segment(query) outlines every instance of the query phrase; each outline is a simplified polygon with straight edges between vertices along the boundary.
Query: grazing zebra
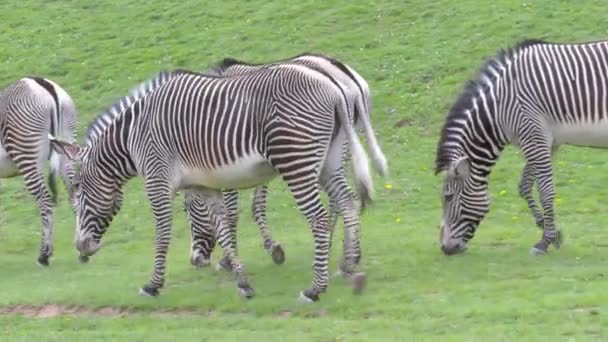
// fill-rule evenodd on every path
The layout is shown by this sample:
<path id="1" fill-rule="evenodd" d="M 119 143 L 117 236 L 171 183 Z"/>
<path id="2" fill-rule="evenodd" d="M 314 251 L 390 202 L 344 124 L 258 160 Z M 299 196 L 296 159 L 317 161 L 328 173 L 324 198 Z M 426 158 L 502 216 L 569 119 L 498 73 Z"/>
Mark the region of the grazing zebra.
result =
<path id="1" fill-rule="evenodd" d="M 232 58 L 226 58 L 205 73 L 213 75 L 227 77 L 254 71 L 272 64 L 289 63 L 303 65 L 328 74 L 342 84 L 348 99 L 350 113 L 354 113 L 354 122 L 363 128 L 370 146 L 375 167 L 380 174 L 384 176 L 389 172 L 386 160 L 378 144 L 372 127 L 370 118 L 371 98 L 368 84 L 358 73 L 348 66 L 331 57 L 318 54 L 307 53 L 279 61 L 266 64 L 255 64 L 243 62 Z M 345 217 L 344 231 L 347 237 L 344 241 L 344 259 L 348 259 L 347 255 L 351 254 L 357 264 L 360 259 L 359 219 L 357 215 L 349 215 L 349 209 L 355 205 L 352 203 L 354 195 L 349 188 L 344 172 L 343 163 L 340 163 L 335 170 L 329 170 L 329 179 L 324 183 L 337 188 L 331 192 L 340 195 L 338 198 L 330 198 L 330 225 L 333 229 L 338 213 Z M 208 257 L 211 252 L 206 246 L 213 248 L 213 242 L 208 240 L 211 235 L 201 228 L 203 218 L 195 214 L 203 203 L 196 198 L 197 194 L 190 194 L 185 197 L 191 221 L 192 241 L 191 263 L 198 267 L 208 264 Z M 279 243 L 273 240 L 266 223 L 266 198 L 268 191 L 266 184 L 255 188 L 252 206 L 253 218 L 258 225 L 263 241 L 264 249 L 269 253 L 276 264 L 284 263 L 284 253 Z M 224 207 L 227 223 L 232 232 L 233 246 L 236 250 L 236 229 L 238 218 L 238 191 L 228 191 L 223 193 Z M 229 264 L 225 258 L 220 261 L 219 265 L 229 270 Z M 348 152 L 345 148 L 344 157 L 348 157 Z M 347 143 L 343 142 L 346 149 Z M 348 246 L 349 241 L 353 246 Z"/>
<path id="2" fill-rule="evenodd" d="M 477 227 L 489 209 L 488 176 L 505 144 L 513 143 L 521 149 L 526 160 L 520 187 L 522 193 L 531 192 L 532 185 L 536 181 L 542 210 L 538 210 L 538 222 L 543 228 L 542 238 L 531 250 L 531 254 L 546 254 L 551 243 L 558 249 L 561 242 L 561 232 L 554 227 L 554 203 L 555 191 L 552 176 L 551 155 L 561 144 L 603 148 L 608 146 L 608 42 L 573 44 L 550 43 L 537 40 L 527 40 L 487 61 L 474 81 L 469 83 L 449 112 L 438 145 L 436 159 L 436 173 L 447 172 L 443 188 L 443 218 L 440 237 L 441 248 L 446 255 L 464 251 L 467 243 L 473 236 Z M 535 204 L 530 206 L 534 213 Z"/>
<path id="3" fill-rule="evenodd" d="M 302 66 L 290 65 L 276 65 L 240 76 L 223 78 L 182 71 L 155 89 L 142 96 L 115 118 L 91 144 L 83 147 L 58 139 L 52 139 L 54 148 L 80 164 L 74 183 L 76 195 L 77 214 L 76 245 L 82 256 L 91 256 L 101 248 L 101 239 L 117 210 L 117 199 L 124 184 L 133 177 L 142 176 L 156 221 L 156 251 L 154 269 L 150 282 L 140 289 L 140 294 L 155 296 L 164 284 L 166 256 L 170 240 L 173 194 L 182 189 L 204 192 L 216 201 L 222 190 L 249 188 L 265 183 L 278 175 L 285 180 L 301 211 L 308 221 L 315 240 L 314 276 L 311 287 L 299 294 L 303 301 L 316 301 L 327 288 L 330 233 L 327 214 L 321 202 L 318 181 L 323 165 L 341 162 L 334 151 L 343 148 L 330 142 L 338 135 L 345 134 L 353 157 L 353 167 L 360 198 L 367 203 L 371 202 L 373 186 L 365 152 L 349 120 L 344 94 L 339 86 L 323 74 Z M 241 294 L 249 298 L 254 294 L 244 268 L 231 247 L 230 239 L 220 237 L 218 241 L 228 256 Z M 355 285 L 362 284 L 363 274 L 353 278 Z M 220 234 L 227 232 L 220 224 Z"/>
<path id="4" fill-rule="evenodd" d="M 0 178 L 9 178 L 21 175 L 24 179 L 26 188 L 36 200 L 42 223 L 42 237 L 40 251 L 37 263 L 42 266 L 48 266 L 50 257 L 53 252 L 53 207 L 57 200 L 56 178 L 59 174 L 68 189 L 74 173 L 72 162 L 52 150 L 48 138 L 49 134 L 69 140 L 75 139 L 76 118 L 77 114 L 75 106 L 67 92 L 51 80 L 39 77 L 24 77 L 0 91 Z M 47 160 L 51 160 L 48 180 L 49 192 L 44 183 L 44 170 Z"/>

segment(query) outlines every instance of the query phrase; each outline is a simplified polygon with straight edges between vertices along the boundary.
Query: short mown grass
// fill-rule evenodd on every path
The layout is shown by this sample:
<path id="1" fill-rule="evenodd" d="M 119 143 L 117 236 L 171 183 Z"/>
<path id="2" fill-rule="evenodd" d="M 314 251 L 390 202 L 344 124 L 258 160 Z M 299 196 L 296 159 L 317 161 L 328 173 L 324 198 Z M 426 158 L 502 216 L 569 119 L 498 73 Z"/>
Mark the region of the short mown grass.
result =
<path id="1" fill-rule="evenodd" d="M 0 306 L 23 304 L 130 308 L 139 312 L 125 317 L 62 317 L 34 319 L 13 315 L 0 316 L 0 336 L 7 340 L 255 340 L 552 340 L 556 339 L 601 340 L 606 338 L 608 291 L 608 231 L 605 224 L 608 199 L 608 154 L 599 150 L 563 147 L 555 158 L 557 224 L 566 233 L 563 248 L 544 257 L 531 257 L 527 252 L 540 235 L 524 201 L 518 197 L 517 187 L 523 161 L 516 149 L 507 148 L 491 176 L 492 208 L 465 255 L 447 258 L 438 250 L 438 224 L 441 218 L 440 177 L 433 175 L 434 154 L 440 126 L 453 100 L 484 59 L 524 38 L 541 38 L 563 42 L 608 39 L 608 5 L 601 1 L 503 1 L 499 2 L 459 1 L 179 1 L 45 1 L 23 0 L 0 3 L 0 82 L 6 85 L 25 75 L 42 75 L 58 82 L 72 95 L 79 109 L 79 137 L 94 116 L 134 86 L 162 69 L 177 67 L 202 70 L 226 56 L 261 62 L 280 59 L 307 51 L 328 53 L 351 65 L 368 80 L 373 92 L 373 124 L 390 165 L 391 176 L 386 180 L 376 177 L 376 202 L 362 217 L 363 270 L 369 278 L 364 296 L 353 296 L 346 281 L 333 277 L 328 293 L 314 305 L 298 304 L 296 295 L 311 282 L 312 235 L 282 182 L 272 182 L 267 215 L 275 238 L 283 243 L 288 261 L 276 267 L 262 249 L 258 232 L 250 217 L 251 190 L 242 193 L 239 231 L 240 255 L 251 276 L 258 295 L 248 302 L 238 296 L 231 276 L 211 269 L 195 270 L 189 264 L 189 232 L 179 197 L 176 201 L 166 287 L 159 298 L 139 298 L 136 290 L 147 281 L 153 266 L 153 219 L 140 179 L 128 183 L 124 205 L 105 237 L 106 246 L 84 266 L 77 262 L 73 241 L 75 221 L 62 192 L 55 218 L 55 253 L 48 270 L 35 266 L 41 230 L 37 210 L 21 179 L 2 180 L 0 195 Z M 195 308 L 207 313 L 200 316 L 155 317 L 151 312 L 170 308 Z M 341 232 L 338 226 L 332 254 L 332 273 L 341 256 Z"/>

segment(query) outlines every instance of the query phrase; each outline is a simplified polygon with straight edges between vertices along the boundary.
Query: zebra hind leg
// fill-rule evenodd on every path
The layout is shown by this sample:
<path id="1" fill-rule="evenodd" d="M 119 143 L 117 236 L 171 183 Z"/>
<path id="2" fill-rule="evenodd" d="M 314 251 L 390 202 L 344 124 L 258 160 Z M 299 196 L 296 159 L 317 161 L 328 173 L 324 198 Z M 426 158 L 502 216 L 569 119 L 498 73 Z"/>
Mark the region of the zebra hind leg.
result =
<path id="1" fill-rule="evenodd" d="M 210 256 L 215 245 L 214 227 L 210 221 L 210 216 L 208 207 L 202 204 L 200 198 L 193 193 L 187 193 L 185 197 L 185 202 L 184 207 L 187 214 L 190 226 L 191 238 L 191 244 L 190 263 L 196 268 L 202 268 L 210 265 Z"/>
<path id="2" fill-rule="evenodd" d="M 228 237 L 231 247 L 234 251 L 235 255 L 237 255 L 237 236 L 238 214 L 238 191 L 226 191 L 222 193 L 223 207 L 218 206 L 214 206 L 213 209 L 217 215 L 222 217 L 221 220 L 226 224 Z M 227 255 L 225 253 L 223 257 L 216 266 L 216 270 L 223 270 L 229 272 L 233 272 L 232 265 Z M 216 238 L 219 239 L 220 228 L 219 225 L 219 221 L 215 226 L 217 230 L 217 234 Z"/>
<path id="3" fill-rule="evenodd" d="M 51 195 L 48 192 L 44 183 L 44 178 L 41 171 L 33 164 L 24 164 L 22 159 L 20 165 L 17 165 L 23 175 L 26 188 L 35 199 L 40 213 L 42 228 L 42 236 L 39 256 L 37 260 L 38 265 L 46 267 L 49 266 L 49 259 L 53 253 L 53 204 Z"/>
<path id="4" fill-rule="evenodd" d="M 242 265 L 237 258 L 236 251 L 234 248 L 233 237 L 233 233 L 227 223 L 224 215 L 219 215 L 211 209 L 210 214 L 212 217 L 213 226 L 217 228 L 217 241 L 224 251 L 224 258 L 221 260 L 227 264 L 221 268 L 228 270 L 235 274 L 240 295 L 248 299 L 254 296 L 255 292 L 248 279 L 248 277 Z"/>
<path id="5" fill-rule="evenodd" d="M 321 201 L 318 180 L 318 176 L 314 173 L 314 169 L 308 172 L 294 173 L 277 167 L 294 198 L 300 211 L 307 220 L 310 226 L 314 239 L 313 277 L 312 284 L 309 288 L 300 292 L 299 300 L 306 303 L 314 302 L 319 300 L 321 294 L 325 292 L 328 286 L 329 279 L 328 272 L 328 267 L 331 242 L 331 234 L 328 219 L 328 215 Z"/>
<path id="6" fill-rule="evenodd" d="M 344 219 L 343 260 L 338 273 L 352 282 L 354 294 L 360 294 L 365 286 L 366 277 L 364 273 L 354 271 L 361 258 L 359 230 L 360 224 L 359 217 L 357 208 L 354 203 L 354 197 L 349 187 L 342 169 L 338 169 L 337 171 L 331 174 L 329 178 L 323 180 L 325 189 L 329 194 L 332 201 L 337 204 Z"/>
<path id="7" fill-rule="evenodd" d="M 264 186 L 258 186 L 255 190 L 252 205 L 252 215 L 259 228 L 260 233 L 262 237 L 264 249 L 270 254 L 274 263 L 281 266 L 285 261 L 285 254 L 283 249 L 279 242 L 273 240 L 271 233 L 267 226 L 266 215 L 266 208 L 267 186 L 263 185 Z"/>
<path id="8" fill-rule="evenodd" d="M 522 198 L 526 201 L 531 212 L 535 220 L 536 225 L 541 229 L 543 229 L 543 217 L 542 213 L 539 208 L 536 204 L 533 193 L 533 189 L 535 177 L 534 167 L 530 163 L 526 163 L 526 164 L 522 172 L 519 187 L 519 193 Z"/>

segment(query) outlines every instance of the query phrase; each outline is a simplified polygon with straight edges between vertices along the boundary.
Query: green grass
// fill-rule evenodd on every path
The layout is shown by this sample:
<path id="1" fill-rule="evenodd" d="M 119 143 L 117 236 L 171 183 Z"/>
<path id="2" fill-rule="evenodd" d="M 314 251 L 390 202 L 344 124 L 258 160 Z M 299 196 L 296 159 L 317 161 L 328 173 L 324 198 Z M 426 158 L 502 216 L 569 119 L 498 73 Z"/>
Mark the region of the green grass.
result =
<path id="1" fill-rule="evenodd" d="M 492 208 L 465 255 L 448 258 L 439 253 L 437 227 L 441 217 L 440 190 L 441 178 L 432 174 L 435 146 L 446 110 L 485 58 L 524 38 L 543 38 L 563 42 L 608 38 L 608 5 L 603 1 L 501 1 L 496 3 L 473 1 L 241 1 L 76 1 L 22 1 L 7 1 L 0 5 L 0 82 L 6 85 L 25 75 L 40 74 L 60 83 L 74 97 L 80 112 L 79 136 L 95 115 L 138 83 L 164 68 L 176 67 L 202 70 L 225 56 L 263 62 L 311 51 L 332 54 L 357 69 L 369 82 L 373 92 L 373 123 L 391 166 L 390 180 L 376 179 L 376 202 L 362 218 L 363 269 L 369 277 L 365 295 L 353 296 L 345 281 L 335 278 L 320 303 L 306 306 L 296 303 L 297 293 L 311 282 L 312 236 L 281 181 L 272 182 L 268 216 L 275 238 L 282 242 L 288 258 L 284 266 L 275 266 L 263 251 L 258 233 L 250 218 L 250 191 L 243 193 L 239 238 L 241 258 L 251 275 L 258 297 L 248 302 L 238 297 L 231 276 L 209 269 L 193 270 L 189 263 L 189 232 L 178 198 L 176 203 L 166 287 L 158 299 L 138 297 L 137 289 L 147 281 L 153 266 L 153 219 L 139 179 L 127 184 L 125 205 L 105 236 L 106 246 L 86 265 L 78 265 L 72 241 L 76 222 L 64 199 L 55 215 L 55 255 L 48 270 L 36 266 L 40 226 L 37 210 L 21 179 L 2 180 L 0 195 L 0 305 L 55 303 L 90 307 L 119 306 L 145 311 L 124 318 L 70 317 L 32 319 L 11 315 L 0 316 L 0 333 L 5 340 L 228 340 L 240 339 L 277 340 L 599 340 L 607 338 L 608 234 L 605 223 L 608 194 L 605 151 L 565 147 L 556 155 L 557 225 L 565 231 L 565 246 L 545 257 L 530 257 L 527 251 L 540 236 L 524 202 L 517 195 L 518 178 L 524 163 L 515 149 L 508 148 L 491 176 Z M 196 308 L 210 313 L 200 316 L 158 318 L 147 311 L 171 308 Z M 334 272 L 341 253 L 339 226 L 331 259 Z"/>

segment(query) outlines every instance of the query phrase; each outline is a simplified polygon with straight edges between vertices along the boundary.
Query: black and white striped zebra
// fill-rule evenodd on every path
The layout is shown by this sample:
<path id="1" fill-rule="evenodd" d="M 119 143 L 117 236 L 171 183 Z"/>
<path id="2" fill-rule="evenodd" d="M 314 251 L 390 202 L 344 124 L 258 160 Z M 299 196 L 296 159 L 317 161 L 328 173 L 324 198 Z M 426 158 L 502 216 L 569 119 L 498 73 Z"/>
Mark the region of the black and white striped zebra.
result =
<path id="1" fill-rule="evenodd" d="M 73 163 L 68 159 L 54 152 L 51 148 L 48 136 L 50 134 L 68 140 L 75 140 L 75 135 L 77 112 L 74 104 L 67 92 L 53 81 L 40 77 L 24 77 L 0 91 L 0 178 L 9 178 L 21 175 L 28 191 L 35 199 L 40 213 L 42 224 L 42 239 L 37 264 L 44 266 L 49 266 L 49 259 L 53 252 L 53 207 L 57 199 L 56 176 L 60 177 L 68 189 L 74 174 Z M 50 169 L 48 179 L 48 190 L 44 182 L 44 170 L 49 159 Z"/>
<path id="2" fill-rule="evenodd" d="M 306 66 L 324 72 L 336 80 L 343 86 L 348 102 L 350 112 L 355 125 L 361 127 L 364 132 L 369 143 L 375 168 L 381 175 L 386 176 L 388 172 L 386 159 L 378 144 L 370 120 L 371 99 L 369 85 L 356 71 L 347 65 L 331 57 L 319 54 L 307 53 L 267 64 L 248 63 L 231 58 L 226 58 L 206 72 L 217 76 L 226 77 L 254 71 L 272 64 L 290 63 Z M 331 186 L 335 188 L 330 192 L 339 196 L 335 198 L 330 198 L 330 224 L 332 230 L 340 213 L 345 219 L 344 227 L 345 235 L 343 252 L 347 260 L 346 254 L 352 254 L 352 258 L 358 263 L 361 255 L 360 249 L 359 222 L 358 215 L 349 213 L 347 209 L 355 206 L 352 202 L 356 196 L 350 190 L 344 172 L 344 163 L 340 163 L 335 170 L 330 170 L 328 179 L 322 182 L 321 186 Z M 212 244 L 208 239 L 210 235 L 203 227 L 205 218 L 200 215 L 198 207 L 202 205 L 197 199 L 195 194 L 188 194 L 186 200 L 191 223 L 192 239 L 191 262 L 198 267 L 208 264 L 208 257 L 211 251 L 205 248 Z M 280 265 L 284 260 L 284 252 L 280 244 L 273 239 L 266 222 L 266 198 L 268 191 L 267 185 L 262 185 L 255 189 L 252 206 L 252 215 L 259 228 L 265 250 L 271 255 L 274 262 Z M 224 192 L 224 214 L 235 239 L 238 216 L 238 192 L 234 191 Z M 229 269 L 229 264 L 225 258 L 218 264 L 225 268 Z M 344 157 L 348 157 L 347 144 L 344 140 Z M 232 243 L 236 247 L 236 240 Z"/>
<path id="3" fill-rule="evenodd" d="M 309 222 L 315 241 L 314 275 L 311 287 L 301 293 L 301 299 L 314 302 L 327 289 L 330 234 L 327 214 L 321 202 L 318 181 L 323 165 L 331 163 L 332 149 L 343 149 L 330 142 L 341 134 L 346 135 L 352 152 L 354 172 L 361 200 L 370 202 L 373 187 L 366 154 L 349 122 L 345 96 L 340 87 L 323 74 L 302 66 L 278 65 L 240 76 L 222 78 L 183 71 L 137 101 L 123 112 L 89 145 L 83 147 L 57 139 L 53 140 L 55 148 L 81 164 L 74 183 L 77 201 L 77 227 L 76 246 L 83 257 L 93 255 L 101 247 L 101 239 L 116 212 L 116 205 L 122 186 L 130 179 L 139 175 L 144 177 L 145 186 L 156 221 L 156 251 L 154 271 L 150 282 L 139 291 L 146 295 L 157 295 L 165 280 L 165 263 L 171 232 L 171 202 L 175 192 L 184 189 L 204 192 L 211 197 L 217 197 L 221 190 L 240 189 L 257 186 L 279 175 L 285 180 L 300 209 Z M 219 236 L 218 241 L 228 256 L 242 294 L 252 297 L 253 291 L 243 266 L 238 260 L 228 237 Z"/>
<path id="4" fill-rule="evenodd" d="M 540 209 L 530 200 L 529 205 L 543 229 L 542 239 L 530 250 L 534 254 L 545 254 L 552 243 L 558 249 L 561 242 L 561 232 L 554 227 L 554 199 L 555 195 L 551 157 L 560 144 L 604 148 L 608 146 L 608 41 L 576 44 L 562 44 L 528 40 L 499 54 L 485 63 L 475 80 L 469 83 L 449 112 L 438 144 L 436 160 L 436 172 L 447 172 L 443 188 L 443 219 L 440 238 L 441 248 L 446 255 L 464 251 L 467 243 L 473 236 L 477 227 L 489 210 L 488 175 L 506 144 L 515 144 L 522 150 L 526 163 L 520 182 L 520 192 L 524 198 L 532 192 L 532 185 L 536 183 L 540 197 Z"/>

